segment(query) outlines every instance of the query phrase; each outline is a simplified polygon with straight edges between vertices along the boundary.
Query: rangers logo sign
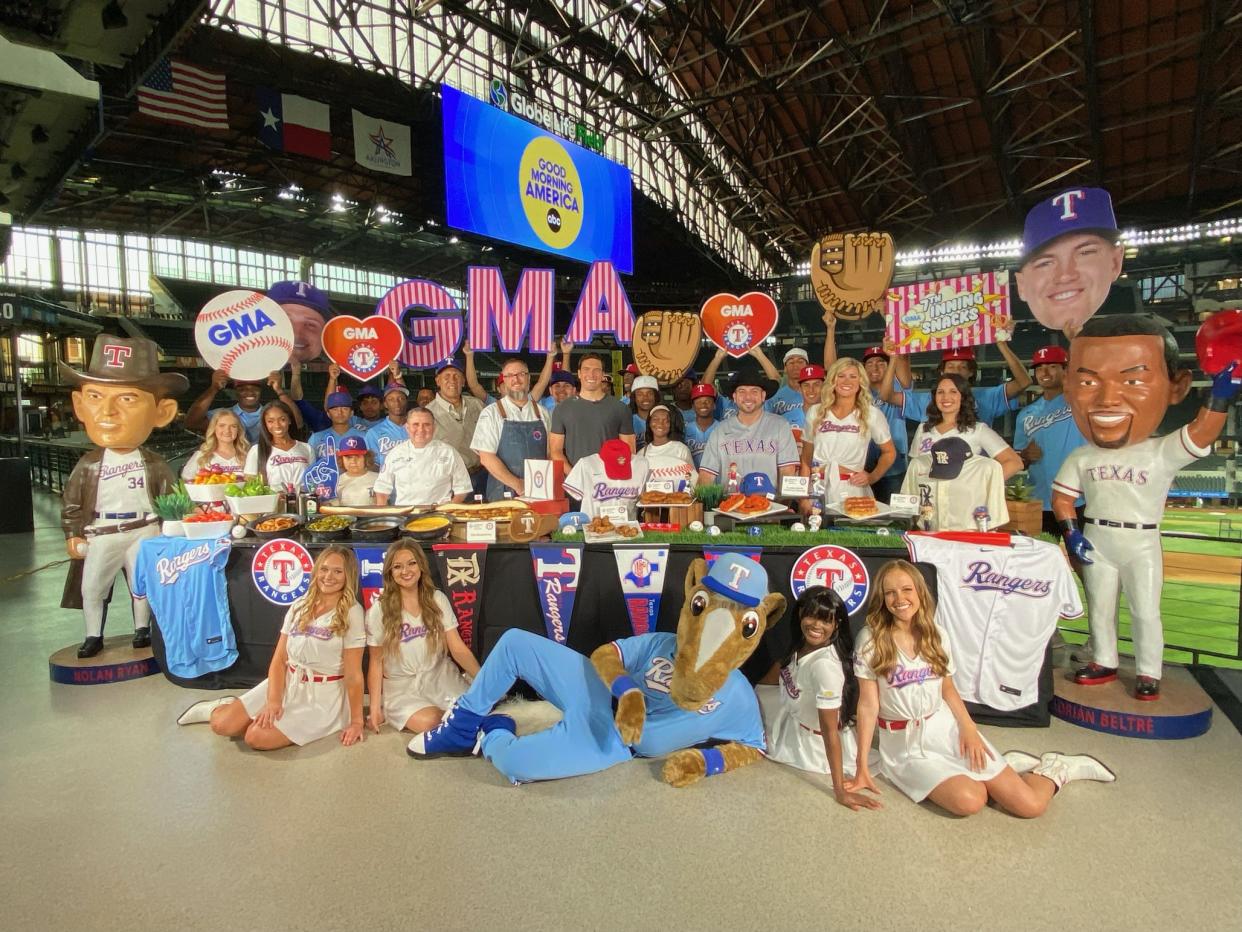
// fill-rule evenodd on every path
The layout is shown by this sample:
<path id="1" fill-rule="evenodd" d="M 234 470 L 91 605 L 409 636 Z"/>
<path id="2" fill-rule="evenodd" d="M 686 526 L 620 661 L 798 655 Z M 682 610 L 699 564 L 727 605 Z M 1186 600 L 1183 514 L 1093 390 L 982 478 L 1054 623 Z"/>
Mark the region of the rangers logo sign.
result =
<path id="1" fill-rule="evenodd" d="M 864 605 L 869 591 L 869 574 L 861 558 L 849 549 L 829 544 L 824 544 L 805 551 L 794 564 L 790 579 L 790 589 L 796 599 L 809 587 L 820 585 L 833 589 L 842 599 L 851 614 Z"/>
<path id="2" fill-rule="evenodd" d="M 288 606 L 307 593 L 312 579 L 313 561 L 308 551 L 298 542 L 284 538 L 270 540 L 257 549 L 252 561 L 252 575 L 259 592 L 269 601 L 279 605 Z"/>

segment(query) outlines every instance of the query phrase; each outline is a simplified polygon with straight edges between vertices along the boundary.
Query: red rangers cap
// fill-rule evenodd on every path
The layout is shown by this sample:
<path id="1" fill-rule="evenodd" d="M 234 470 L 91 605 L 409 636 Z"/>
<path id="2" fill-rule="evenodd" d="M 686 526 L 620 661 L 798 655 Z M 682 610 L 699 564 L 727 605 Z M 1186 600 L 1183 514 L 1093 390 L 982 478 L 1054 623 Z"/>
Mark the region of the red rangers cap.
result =
<path id="1" fill-rule="evenodd" d="M 822 366 L 812 364 L 804 367 L 799 371 L 798 380 L 799 383 L 812 380 L 823 380 L 825 377 L 825 371 Z"/>
<path id="2" fill-rule="evenodd" d="M 975 362 L 976 358 L 973 349 L 968 347 L 957 347 L 944 350 L 942 354 L 942 362 L 955 361 L 964 361 Z"/>
<path id="3" fill-rule="evenodd" d="M 1056 345 L 1049 345 L 1038 349 L 1034 352 L 1031 363 L 1033 367 L 1045 364 L 1055 364 L 1066 365 L 1068 362 L 1068 354 L 1064 348 Z"/>
<path id="4" fill-rule="evenodd" d="M 624 368 L 623 372 L 628 374 L 639 375 L 640 373 L 639 367 L 634 363 L 630 363 Z"/>
<path id="5" fill-rule="evenodd" d="M 710 385 L 706 384 L 696 384 L 691 391 L 691 400 L 702 397 L 717 398 L 716 390 Z"/>
<path id="6" fill-rule="evenodd" d="M 873 357 L 879 357 L 887 360 L 889 358 L 882 345 L 875 345 L 865 349 L 862 356 L 864 362 Z"/>

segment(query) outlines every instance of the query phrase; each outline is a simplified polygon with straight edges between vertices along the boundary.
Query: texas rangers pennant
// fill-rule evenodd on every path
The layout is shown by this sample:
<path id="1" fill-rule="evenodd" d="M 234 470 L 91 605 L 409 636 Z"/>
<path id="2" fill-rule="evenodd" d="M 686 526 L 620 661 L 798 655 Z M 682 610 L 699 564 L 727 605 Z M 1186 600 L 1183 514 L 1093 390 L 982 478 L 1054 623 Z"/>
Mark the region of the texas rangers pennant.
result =
<path id="1" fill-rule="evenodd" d="M 534 544 L 530 547 L 534 574 L 540 606 L 545 622 L 548 637 L 560 644 L 566 644 L 569 630 L 582 562 L 583 545 L 571 543 L 557 544 Z"/>
<path id="2" fill-rule="evenodd" d="M 354 552 L 359 565 L 359 586 L 362 596 L 362 602 L 364 609 L 369 609 L 378 599 L 383 587 L 383 563 L 386 549 L 382 547 L 355 547 Z"/>
<path id="3" fill-rule="evenodd" d="M 487 544 L 467 544 L 452 543 L 432 545 L 443 588 L 452 606 L 457 620 L 459 634 L 467 647 L 472 647 L 473 630 L 479 611 L 479 597 L 481 592 L 487 551 Z"/>
<path id="4" fill-rule="evenodd" d="M 617 546 L 614 550 L 622 589 L 633 634 L 638 635 L 654 631 L 657 623 L 662 589 L 667 564 L 668 548 L 625 547 Z"/>

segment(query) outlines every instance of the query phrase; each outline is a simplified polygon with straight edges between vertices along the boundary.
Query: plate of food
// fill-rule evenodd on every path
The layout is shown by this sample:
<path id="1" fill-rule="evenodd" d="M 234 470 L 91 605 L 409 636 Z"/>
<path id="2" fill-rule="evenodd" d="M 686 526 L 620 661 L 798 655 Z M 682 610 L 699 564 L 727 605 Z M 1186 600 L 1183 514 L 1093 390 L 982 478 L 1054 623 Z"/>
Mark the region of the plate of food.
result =
<path id="1" fill-rule="evenodd" d="M 283 537 L 289 537 L 296 533 L 304 520 L 295 514 L 271 513 L 260 516 L 249 523 L 249 530 L 261 539 L 271 539 Z"/>
<path id="2" fill-rule="evenodd" d="M 510 521 L 514 515 L 530 510 L 529 504 L 522 502 L 509 500 L 476 504 L 443 504 L 434 507 L 437 513 L 451 516 L 456 522 L 465 522 L 479 520 Z"/>
<path id="3" fill-rule="evenodd" d="M 435 512 L 411 516 L 403 526 L 403 533 L 407 536 L 423 541 L 434 541 L 446 539 L 451 532 L 453 521 L 451 516 Z"/>
<path id="4" fill-rule="evenodd" d="M 640 497 L 638 501 L 639 506 L 658 507 L 681 506 L 689 506 L 695 504 L 695 497 L 691 492 L 685 491 L 670 492 L 656 491 L 646 491 Z"/>
<path id="5" fill-rule="evenodd" d="M 349 516 L 331 515 L 319 515 L 307 521 L 302 530 L 312 542 L 324 543 L 347 539 L 355 519 Z"/>
<path id="6" fill-rule="evenodd" d="M 849 521 L 863 521 L 890 517 L 893 513 L 889 506 L 869 496 L 850 496 L 842 499 L 829 506 L 828 510 L 836 516 Z"/>
<path id="7" fill-rule="evenodd" d="M 791 511 L 788 506 L 774 502 L 765 495 L 753 494 L 748 496 L 739 493 L 728 496 L 722 500 L 717 511 L 739 520 L 752 520 Z"/>
<path id="8" fill-rule="evenodd" d="M 635 521 L 616 522 L 607 517 L 596 517 L 582 527 L 584 538 L 587 543 L 599 543 L 633 541 L 643 536 L 639 522 Z"/>

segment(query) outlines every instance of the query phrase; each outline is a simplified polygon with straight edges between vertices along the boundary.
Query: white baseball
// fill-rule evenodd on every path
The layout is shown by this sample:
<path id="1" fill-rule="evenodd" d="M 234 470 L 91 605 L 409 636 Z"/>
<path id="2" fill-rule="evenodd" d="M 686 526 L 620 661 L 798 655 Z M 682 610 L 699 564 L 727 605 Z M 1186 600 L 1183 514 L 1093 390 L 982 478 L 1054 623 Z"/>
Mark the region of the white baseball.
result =
<path id="1" fill-rule="evenodd" d="M 701 521 L 695 520 L 688 525 L 688 530 L 697 533 L 704 531 L 704 525 Z"/>
<path id="2" fill-rule="evenodd" d="M 578 530 L 577 526 L 570 524 L 561 529 L 563 533 L 568 536 L 572 536 L 577 534 Z"/>
<path id="3" fill-rule="evenodd" d="M 240 524 L 237 524 L 231 530 L 231 536 L 235 539 L 241 539 L 247 536 L 248 531 L 246 527 Z"/>
<path id="4" fill-rule="evenodd" d="M 797 533 L 803 533 L 807 531 L 807 526 L 801 522 L 795 522 L 790 526 L 790 530 Z"/>
<path id="5" fill-rule="evenodd" d="M 217 295 L 200 310 L 195 322 L 195 341 L 200 354 L 210 368 L 223 371 L 236 379 L 261 380 L 287 363 L 293 350 L 293 329 L 287 314 L 279 304 L 259 292 L 244 290 L 233 290 Z"/>
<path id="6" fill-rule="evenodd" d="M 708 528 L 708 532 L 710 536 L 718 536 L 722 533 L 720 528 L 714 525 L 713 525 Z"/>

